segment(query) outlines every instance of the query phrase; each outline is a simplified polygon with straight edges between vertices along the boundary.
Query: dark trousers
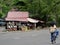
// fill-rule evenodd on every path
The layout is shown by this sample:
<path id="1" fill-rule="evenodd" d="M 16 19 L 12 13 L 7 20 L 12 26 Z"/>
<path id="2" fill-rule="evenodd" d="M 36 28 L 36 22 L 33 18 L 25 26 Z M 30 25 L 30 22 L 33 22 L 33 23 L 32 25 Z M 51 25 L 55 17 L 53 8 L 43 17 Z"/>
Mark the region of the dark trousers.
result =
<path id="1" fill-rule="evenodd" d="M 51 35 L 51 42 L 55 41 L 56 39 L 55 32 L 52 32 Z"/>

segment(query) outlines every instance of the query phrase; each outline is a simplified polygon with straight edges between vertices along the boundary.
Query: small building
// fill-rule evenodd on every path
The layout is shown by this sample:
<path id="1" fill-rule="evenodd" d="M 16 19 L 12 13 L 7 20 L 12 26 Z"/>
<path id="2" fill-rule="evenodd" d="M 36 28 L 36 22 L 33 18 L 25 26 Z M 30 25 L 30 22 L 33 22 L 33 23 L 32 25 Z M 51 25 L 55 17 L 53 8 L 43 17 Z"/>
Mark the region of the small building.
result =
<path id="1" fill-rule="evenodd" d="M 36 29 L 36 23 L 38 23 L 39 22 L 39 20 L 33 19 L 32 18 L 29 18 L 29 12 L 20 12 L 20 11 L 9 11 L 5 19 L 6 20 L 6 29 L 10 30 L 10 31 L 12 30 L 15 31 L 15 30 L 25 30 L 20 27 L 25 27 L 28 26 L 28 27 L 31 26 L 34 27 L 35 26 Z M 29 24 L 29 21 L 31 24 Z M 41 21 L 40 21 L 41 22 Z"/>
<path id="2" fill-rule="evenodd" d="M 9 13 L 8 11 L 7 17 L 5 19 L 7 24 L 6 25 L 7 30 L 8 28 L 13 28 L 13 25 L 15 28 L 16 31 L 17 29 L 20 30 L 18 28 L 20 24 L 21 27 L 21 24 L 26 23 L 28 22 L 27 18 L 29 17 L 29 13 L 27 12 L 14 11 L 10 11 Z M 12 29 L 12 31 L 13 30 L 15 29 Z M 11 30 L 11 29 L 10 29 L 10 30 Z"/>

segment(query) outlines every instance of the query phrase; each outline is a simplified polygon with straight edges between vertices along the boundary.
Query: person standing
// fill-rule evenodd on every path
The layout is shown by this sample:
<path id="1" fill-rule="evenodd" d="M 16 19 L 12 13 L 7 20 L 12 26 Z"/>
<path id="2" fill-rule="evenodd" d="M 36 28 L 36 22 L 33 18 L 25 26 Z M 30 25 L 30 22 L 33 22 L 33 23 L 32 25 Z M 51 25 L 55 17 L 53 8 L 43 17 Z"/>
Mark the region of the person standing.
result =
<path id="1" fill-rule="evenodd" d="M 49 31 L 51 35 L 51 42 L 52 44 L 56 43 L 56 34 L 55 36 L 56 25 L 51 25 Z"/>

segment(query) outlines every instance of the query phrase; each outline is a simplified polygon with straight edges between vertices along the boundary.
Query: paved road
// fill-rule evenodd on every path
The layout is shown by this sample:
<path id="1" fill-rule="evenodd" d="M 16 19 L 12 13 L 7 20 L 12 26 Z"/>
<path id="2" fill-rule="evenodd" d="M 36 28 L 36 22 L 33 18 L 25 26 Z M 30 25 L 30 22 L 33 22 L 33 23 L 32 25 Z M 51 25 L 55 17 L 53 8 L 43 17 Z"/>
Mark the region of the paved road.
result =
<path id="1" fill-rule="evenodd" d="M 32 31 L 24 32 L 18 31 L 20 32 L 0 32 L 0 45 L 51 45 L 50 39 L 50 35 L 48 30 L 42 30 L 36 31 L 38 30 L 34 30 Z M 57 43 L 53 45 L 60 45 L 60 34 L 59 37 L 57 39 Z"/>

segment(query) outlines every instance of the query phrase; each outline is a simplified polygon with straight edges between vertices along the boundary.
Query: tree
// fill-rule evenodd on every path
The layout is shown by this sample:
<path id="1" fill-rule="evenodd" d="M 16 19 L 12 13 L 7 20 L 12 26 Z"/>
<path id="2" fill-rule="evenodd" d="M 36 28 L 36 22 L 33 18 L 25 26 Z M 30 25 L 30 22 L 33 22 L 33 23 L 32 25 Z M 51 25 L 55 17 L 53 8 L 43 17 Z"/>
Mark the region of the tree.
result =
<path id="1" fill-rule="evenodd" d="M 47 21 L 45 22 L 50 21 L 54 19 L 57 21 L 58 21 L 60 17 L 59 18 L 60 12 L 60 0 L 55 1 L 57 0 L 0 0 L 0 12 L 2 12 L 2 17 L 4 17 L 7 13 L 7 12 L 13 8 L 16 8 L 20 11 L 27 11 L 31 14 L 29 16 L 33 18 L 35 18 L 40 20 L 40 19 L 45 21 Z M 49 17 L 48 18 L 48 16 L 49 16 Z M 57 19 L 57 17 L 58 17 L 58 18 Z"/>

